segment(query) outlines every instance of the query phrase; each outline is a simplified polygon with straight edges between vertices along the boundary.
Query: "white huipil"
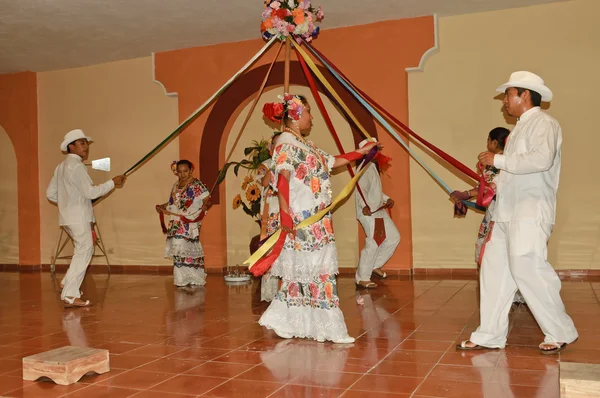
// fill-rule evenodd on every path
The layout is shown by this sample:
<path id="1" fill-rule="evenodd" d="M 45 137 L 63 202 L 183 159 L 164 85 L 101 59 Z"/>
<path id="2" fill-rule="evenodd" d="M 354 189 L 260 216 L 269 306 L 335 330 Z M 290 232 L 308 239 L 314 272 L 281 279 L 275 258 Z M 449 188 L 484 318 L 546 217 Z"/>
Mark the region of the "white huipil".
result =
<path id="1" fill-rule="evenodd" d="M 46 198 L 52 202 L 57 203 L 59 211 L 59 225 L 63 226 L 66 231 L 72 239 L 74 244 L 74 252 L 70 266 L 62 282 L 64 286 L 61 296 L 63 300 L 67 297 L 80 298 L 80 287 L 93 254 L 94 248 L 91 225 L 95 220 L 91 201 L 104 195 L 114 189 L 114 182 L 110 180 L 98 186 L 94 186 L 81 157 L 75 154 L 68 154 L 65 158 L 57 167 L 46 191 Z"/>
<path id="2" fill-rule="evenodd" d="M 364 201 L 357 187 L 355 194 L 356 210 L 357 219 L 361 223 L 366 235 L 365 246 L 361 252 L 358 266 L 356 274 L 356 282 L 365 281 L 370 281 L 373 270 L 383 267 L 393 254 L 400 241 L 400 234 L 385 209 L 376 211 L 390 198 L 382 192 L 382 183 L 377 169 L 374 163 L 370 163 L 358 182 L 360 188 L 364 197 Z M 383 218 L 386 236 L 386 238 L 379 247 L 374 239 L 375 223 L 375 218 Z M 365 199 L 370 210 L 374 212 L 371 216 L 365 216 L 362 212 L 365 205 Z"/>
<path id="3" fill-rule="evenodd" d="M 494 156 L 494 166 L 504 171 L 496 178 L 497 192 L 492 218 L 495 223 L 485 250 L 481 267 L 481 294 L 480 311 L 481 325 L 471 336 L 471 342 L 487 347 L 500 348 L 505 347 L 508 330 L 508 315 L 515 292 L 519 289 L 545 336 L 544 342 L 572 343 L 578 336 L 574 324 L 567 314 L 560 296 L 561 282 L 554 270 L 547 260 L 547 245 L 555 220 L 556 200 L 561 164 L 562 131 L 558 121 L 535 106 L 522 115 L 510 135 L 503 154 Z"/>

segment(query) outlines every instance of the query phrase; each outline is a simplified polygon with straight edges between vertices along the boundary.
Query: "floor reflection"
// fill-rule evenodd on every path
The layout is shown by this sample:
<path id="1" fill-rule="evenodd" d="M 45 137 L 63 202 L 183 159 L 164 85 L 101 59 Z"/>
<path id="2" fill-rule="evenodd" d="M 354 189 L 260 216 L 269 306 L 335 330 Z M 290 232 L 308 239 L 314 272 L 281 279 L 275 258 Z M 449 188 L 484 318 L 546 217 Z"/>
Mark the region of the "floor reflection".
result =
<path id="1" fill-rule="evenodd" d="M 558 360 L 594 363 L 600 363 L 596 331 L 600 326 L 600 306 L 596 298 L 600 284 L 588 282 L 564 282 L 562 292 L 565 303 L 580 332 L 580 340 L 553 358 L 540 355 L 536 346 L 544 338 L 526 307 L 511 312 L 511 327 L 506 350 L 467 352 L 456 352 L 453 345 L 469 336 L 478 324 L 477 281 L 461 280 L 391 278 L 378 282 L 378 289 L 356 291 L 353 277 L 340 277 L 338 283 L 341 305 L 350 334 L 358 339 L 352 346 L 342 346 L 305 340 L 282 340 L 256 323 L 269 303 L 260 302 L 259 282 L 227 286 L 220 275 L 209 275 L 205 287 L 176 288 L 170 275 L 88 274 L 82 286 L 84 296 L 94 303 L 93 307 L 64 309 L 61 304 L 59 286 L 62 274 L 54 278 L 48 273 L 19 273 L 2 272 L 0 278 L 0 396 L 112 397 L 121 396 L 167 397 L 173 394 L 181 396 L 258 397 L 301 397 L 324 396 L 362 397 L 367 395 L 396 396 L 515 398 L 519 397 L 558 398 Z M 24 383 L 20 376 L 22 357 L 67 345 L 107 348 L 111 354 L 111 372 L 100 377 L 87 377 L 68 389 L 46 382 Z"/>

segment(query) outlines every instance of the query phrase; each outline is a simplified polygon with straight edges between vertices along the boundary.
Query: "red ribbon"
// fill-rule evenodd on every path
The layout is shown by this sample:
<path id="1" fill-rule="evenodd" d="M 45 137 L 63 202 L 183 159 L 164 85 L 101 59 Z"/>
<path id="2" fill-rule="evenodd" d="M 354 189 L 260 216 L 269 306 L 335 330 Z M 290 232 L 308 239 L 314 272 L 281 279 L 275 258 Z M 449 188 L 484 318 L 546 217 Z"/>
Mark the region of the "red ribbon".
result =
<path id="1" fill-rule="evenodd" d="M 338 136 L 317 88 L 315 81 L 303 57 L 299 54 L 298 50 L 294 47 L 297 54 L 297 57 L 300 62 L 303 72 L 309 84 L 311 91 L 319 109 L 334 140 L 337 148 L 339 152 L 344 152 L 342 144 Z M 366 206 L 367 202 L 361 188 L 358 184 L 356 186 L 359 193 Z M 347 165 L 348 170 L 351 177 L 355 175 L 350 165 Z"/>
<path id="2" fill-rule="evenodd" d="M 380 105 L 352 83 L 350 81 L 341 71 L 318 50 L 315 47 L 305 43 L 308 46 L 327 62 L 337 73 L 351 85 L 353 86 L 358 93 L 392 121 L 410 135 L 412 136 L 447 162 L 468 176 L 475 180 L 479 180 L 479 176 L 475 172 L 459 161 L 427 141 L 418 135 L 407 126 L 392 115 Z"/>
<path id="3" fill-rule="evenodd" d="M 194 219 L 190 220 L 184 216 L 179 216 L 181 220 L 185 223 L 191 223 L 198 222 L 202 221 L 205 215 L 205 211 L 203 209 L 198 216 Z M 156 209 L 158 210 L 159 214 L 159 218 L 163 234 L 166 234 L 167 232 L 166 224 L 165 223 L 164 214 L 161 210 L 161 209 L 160 205 L 156 205 Z"/>
<path id="4" fill-rule="evenodd" d="M 277 241 L 269 253 L 257 261 L 249 271 L 255 276 L 260 276 L 267 272 L 280 254 L 283 248 L 287 234 L 282 230 Z M 278 177 L 277 188 L 279 193 L 289 206 L 289 183 L 287 179 L 281 175 Z M 293 228 L 293 221 L 290 215 L 281 210 L 279 214 L 280 217 L 281 227 Z"/>
<path id="5" fill-rule="evenodd" d="M 483 167 L 482 163 L 478 163 L 478 167 L 480 170 L 479 182 L 478 193 L 476 203 L 479 207 L 480 206 L 487 208 L 490 204 L 496 194 L 494 190 L 490 187 L 485 178 Z"/>

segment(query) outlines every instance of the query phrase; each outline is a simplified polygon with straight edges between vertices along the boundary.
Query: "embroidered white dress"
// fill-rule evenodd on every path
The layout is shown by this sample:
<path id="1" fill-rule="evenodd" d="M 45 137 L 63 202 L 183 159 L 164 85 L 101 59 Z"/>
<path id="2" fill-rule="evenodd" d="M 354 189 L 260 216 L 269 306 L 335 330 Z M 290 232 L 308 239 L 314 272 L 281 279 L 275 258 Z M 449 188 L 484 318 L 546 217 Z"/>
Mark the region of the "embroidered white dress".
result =
<path id="1" fill-rule="evenodd" d="M 166 210 L 178 216 L 171 215 L 167 229 L 167 238 L 164 253 L 165 257 L 173 259 L 174 271 L 174 284 L 178 286 L 195 285 L 206 285 L 206 274 L 204 270 L 204 252 L 199 239 L 201 222 L 193 222 L 189 223 L 183 222 L 179 214 L 189 219 L 195 219 L 200 213 L 204 199 L 209 196 L 209 191 L 199 180 L 195 179 L 184 187 L 178 188 L 178 182 L 174 184 Z"/>
<path id="2" fill-rule="evenodd" d="M 319 340 L 336 340 L 346 338 L 348 334 L 343 315 L 340 309 L 335 276 L 338 272 L 337 254 L 332 223 L 331 214 L 328 214 L 319 221 L 307 227 L 298 229 L 295 238 L 287 236 L 281 253 L 271 268 L 272 275 L 282 278 L 282 285 L 272 302 L 259 321 L 259 324 L 273 330 L 280 334 Z M 273 156 L 274 187 L 282 171 L 290 171 L 289 192 L 289 209 L 295 226 L 328 206 L 332 200 L 330 173 L 335 161 L 334 157 L 320 150 L 310 141 L 301 141 L 291 133 L 282 133 L 279 137 Z"/>

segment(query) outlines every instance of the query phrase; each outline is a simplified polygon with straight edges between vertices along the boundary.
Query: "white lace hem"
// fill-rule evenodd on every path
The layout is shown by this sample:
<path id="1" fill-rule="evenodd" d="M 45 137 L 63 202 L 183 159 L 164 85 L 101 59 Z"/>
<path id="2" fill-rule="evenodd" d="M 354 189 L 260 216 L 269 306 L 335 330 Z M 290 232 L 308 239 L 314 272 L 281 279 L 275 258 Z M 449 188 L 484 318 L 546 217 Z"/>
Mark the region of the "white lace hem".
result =
<path id="1" fill-rule="evenodd" d="M 179 286 L 195 285 L 202 286 L 206 285 L 206 274 L 204 268 L 178 267 L 174 267 L 174 285 Z"/>
<path id="2" fill-rule="evenodd" d="M 270 272 L 267 273 L 262 276 L 261 287 L 261 301 L 271 302 L 276 295 L 278 291 L 279 283 L 279 278 L 272 276 Z"/>
<path id="3" fill-rule="evenodd" d="M 286 334 L 298 338 L 308 338 L 316 340 L 324 340 L 335 341 L 348 337 L 348 333 L 343 314 L 339 308 L 329 309 L 318 309 L 310 307 L 288 307 L 286 303 L 275 298 L 260 319 L 258 324 L 279 333 Z"/>
<path id="4" fill-rule="evenodd" d="M 284 248 L 272 266 L 271 271 L 272 276 L 279 277 L 285 280 L 289 280 L 304 283 L 308 283 L 320 275 L 338 275 L 338 268 L 337 253 L 335 243 L 331 243 L 325 246 L 321 250 L 312 252 L 292 250 Z"/>
<path id="5" fill-rule="evenodd" d="M 164 254 L 165 258 L 173 258 L 173 256 L 184 257 L 199 258 L 204 257 L 204 252 L 202 247 L 200 243 L 194 243 L 190 242 L 180 239 L 168 238 L 165 245 Z"/>

